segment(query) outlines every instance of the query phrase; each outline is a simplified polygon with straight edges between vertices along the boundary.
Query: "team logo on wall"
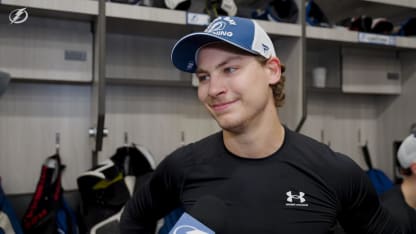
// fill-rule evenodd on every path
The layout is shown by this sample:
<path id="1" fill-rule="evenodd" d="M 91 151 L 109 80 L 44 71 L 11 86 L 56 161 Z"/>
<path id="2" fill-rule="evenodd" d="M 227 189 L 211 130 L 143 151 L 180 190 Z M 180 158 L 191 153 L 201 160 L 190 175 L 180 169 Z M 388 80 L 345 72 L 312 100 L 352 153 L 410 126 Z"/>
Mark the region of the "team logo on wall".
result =
<path id="1" fill-rule="evenodd" d="M 11 24 L 20 24 L 24 22 L 28 19 L 28 13 L 26 9 L 27 8 L 19 8 L 21 9 L 16 9 L 11 12 L 10 12 L 9 16 L 9 20 Z"/>

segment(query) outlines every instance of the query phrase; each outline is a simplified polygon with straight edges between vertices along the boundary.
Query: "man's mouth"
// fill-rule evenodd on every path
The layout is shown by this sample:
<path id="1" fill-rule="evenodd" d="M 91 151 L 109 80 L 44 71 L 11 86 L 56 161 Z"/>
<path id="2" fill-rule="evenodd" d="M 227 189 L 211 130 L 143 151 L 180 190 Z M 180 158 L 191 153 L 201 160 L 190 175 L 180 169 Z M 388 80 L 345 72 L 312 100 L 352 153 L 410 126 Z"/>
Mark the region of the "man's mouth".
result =
<path id="1" fill-rule="evenodd" d="M 210 107 L 216 112 L 221 112 L 225 110 L 231 106 L 232 104 L 236 102 L 236 100 L 231 101 L 223 102 L 211 104 Z"/>

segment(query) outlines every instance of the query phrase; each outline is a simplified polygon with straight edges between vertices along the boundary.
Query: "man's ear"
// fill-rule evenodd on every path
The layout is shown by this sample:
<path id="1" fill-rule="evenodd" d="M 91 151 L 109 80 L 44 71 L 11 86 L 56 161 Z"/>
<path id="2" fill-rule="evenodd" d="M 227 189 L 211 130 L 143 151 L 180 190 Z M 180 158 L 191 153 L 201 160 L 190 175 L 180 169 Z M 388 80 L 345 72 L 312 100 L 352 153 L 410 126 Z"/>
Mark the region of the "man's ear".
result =
<path id="1" fill-rule="evenodd" d="M 412 172 L 413 175 L 416 175 L 416 163 L 412 163 L 410 167 L 409 167 Z"/>
<path id="2" fill-rule="evenodd" d="M 279 82 L 281 77 L 281 65 L 280 61 L 277 57 L 273 57 L 269 59 L 268 60 L 266 64 L 267 65 L 265 65 L 269 74 L 269 84 L 271 85 L 275 84 Z"/>

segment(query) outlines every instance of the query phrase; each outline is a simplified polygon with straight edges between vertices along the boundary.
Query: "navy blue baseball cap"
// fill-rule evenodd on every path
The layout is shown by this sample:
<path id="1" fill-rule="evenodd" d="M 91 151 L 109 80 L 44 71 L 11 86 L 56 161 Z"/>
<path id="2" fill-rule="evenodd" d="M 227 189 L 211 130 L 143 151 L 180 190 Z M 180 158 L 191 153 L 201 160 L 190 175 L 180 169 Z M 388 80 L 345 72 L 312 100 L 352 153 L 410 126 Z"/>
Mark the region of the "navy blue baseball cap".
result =
<path id="1" fill-rule="evenodd" d="M 255 55 L 259 55 L 266 58 L 275 57 L 276 55 L 273 43 L 267 33 L 254 20 L 246 18 L 227 16 L 220 16 L 210 23 L 203 32 L 197 32 L 186 35 L 177 41 L 172 50 L 171 59 L 174 65 L 180 70 L 185 72 L 194 73 L 197 67 L 197 63 L 196 59 L 200 48 L 210 43 L 217 42 L 224 42 L 239 48 Z"/>

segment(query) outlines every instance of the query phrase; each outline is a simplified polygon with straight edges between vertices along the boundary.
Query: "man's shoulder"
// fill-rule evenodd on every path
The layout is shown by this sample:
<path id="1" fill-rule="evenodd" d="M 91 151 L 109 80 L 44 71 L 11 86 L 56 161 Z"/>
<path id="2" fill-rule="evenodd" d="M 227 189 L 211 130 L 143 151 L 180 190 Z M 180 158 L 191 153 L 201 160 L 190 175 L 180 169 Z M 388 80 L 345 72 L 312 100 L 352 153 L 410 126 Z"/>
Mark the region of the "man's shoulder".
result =
<path id="1" fill-rule="evenodd" d="M 397 201 L 401 201 L 404 199 L 402 194 L 400 185 L 395 185 L 395 186 L 388 190 L 382 194 L 381 193 L 380 199 L 384 205 L 385 204 L 396 203 Z"/>
<path id="2" fill-rule="evenodd" d="M 221 132 L 217 132 L 199 140 L 180 147 L 171 153 L 168 157 L 170 160 L 179 161 L 192 164 L 208 155 L 212 155 L 213 151 L 218 150 L 222 139 Z"/>
<path id="3" fill-rule="evenodd" d="M 297 165 L 302 165 L 306 168 L 314 169 L 319 175 L 327 175 L 331 177 L 335 174 L 343 174 L 356 173 L 360 174 L 364 172 L 350 157 L 342 153 L 332 150 L 329 146 L 318 141 L 308 136 L 291 131 L 289 131 L 288 134 L 287 151 L 290 155 L 291 160 L 295 160 Z"/>
<path id="4" fill-rule="evenodd" d="M 286 127 L 285 133 L 286 131 L 286 138 L 285 136 L 286 141 L 290 144 L 299 146 L 306 149 L 311 149 L 327 150 L 329 149 L 328 145 L 324 144 L 313 138 L 304 134 L 297 132 L 294 131 L 287 128 Z"/>
<path id="5" fill-rule="evenodd" d="M 292 130 L 287 129 L 285 138 L 284 147 L 289 151 L 292 156 L 290 157 L 301 157 L 304 159 L 310 159 L 315 162 L 318 159 L 329 159 L 327 161 L 332 162 L 337 153 L 332 150 L 329 146 L 318 141 L 306 135 L 292 131 Z"/>

